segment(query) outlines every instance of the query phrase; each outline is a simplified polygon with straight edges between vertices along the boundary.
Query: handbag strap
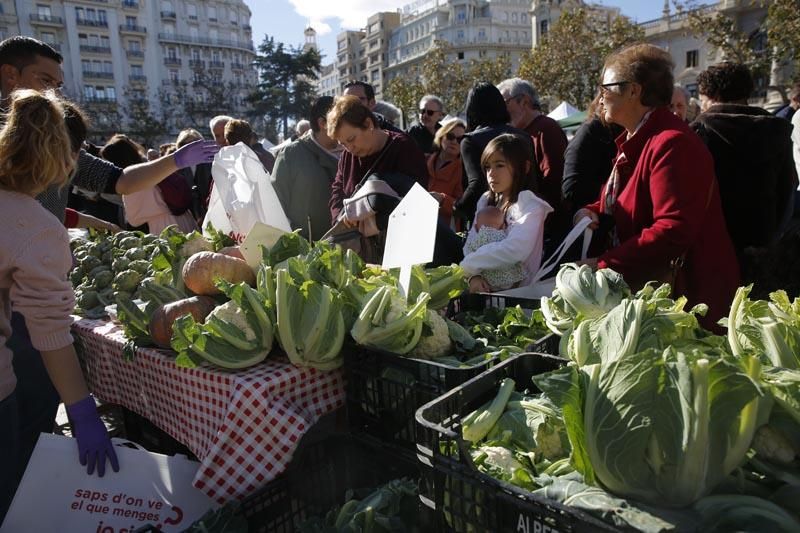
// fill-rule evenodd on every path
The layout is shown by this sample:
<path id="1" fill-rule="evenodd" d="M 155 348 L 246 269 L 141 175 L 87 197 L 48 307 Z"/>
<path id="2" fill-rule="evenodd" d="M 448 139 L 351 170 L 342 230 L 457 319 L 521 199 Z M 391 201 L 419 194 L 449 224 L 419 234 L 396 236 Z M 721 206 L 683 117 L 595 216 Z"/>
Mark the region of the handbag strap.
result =
<path id="1" fill-rule="evenodd" d="M 581 259 L 585 259 L 587 255 L 593 232 L 588 226 L 593 222 L 589 217 L 582 217 L 575 225 L 559 246 L 553 253 L 541 266 L 532 278 L 531 285 L 542 279 L 548 274 L 557 266 L 564 255 L 578 238 L 583 235 Z"/>

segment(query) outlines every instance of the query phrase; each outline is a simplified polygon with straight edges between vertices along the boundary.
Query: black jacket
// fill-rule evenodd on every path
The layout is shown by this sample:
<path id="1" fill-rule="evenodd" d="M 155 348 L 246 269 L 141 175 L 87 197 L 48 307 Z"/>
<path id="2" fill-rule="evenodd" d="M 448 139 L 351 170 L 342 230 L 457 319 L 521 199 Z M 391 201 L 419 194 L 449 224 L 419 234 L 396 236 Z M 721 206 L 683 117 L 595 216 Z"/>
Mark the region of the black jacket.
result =
<path id="1" fill-rule="evenodd" d="M 478 200 L 488 188 L 487 179 L 480 162 L 483 151 L 490 141 L 499 135 L 508 133 L 517 135 L 528 143 L 531 163 L 531 172 L 529 177 L 530 189 L 536 192 L 537 183 L 540 179 L 538 164 L 534 155 L 533 143 L 530 135 L 524 131 L 502 123 L 502 125 L 479 127 L 465 135 L 461 143 L 460 149 L 465 171 L 464 176 L 465 180 L 463 196 L 455 202 L 454 208 L 471 221 L 473 220 Z"/>
<path id="2" fill-rule="evenodd" d="M 598 118 L 582 124 L 566 148 L 564 172 L 562 183 L 562 194 L 565 205 L 571 217 L 579 209 L 598 200 L 601 188 L 610 176 L 617 150 L 615 139 L 622 131 L 622 127 L 615 125 L 605 126 Z"/>
<path id="3" fill-rule="evenodd" d="M 436 150 L 433 143 L 434 139 L 434 136 L 423 124 L 416 123 L 407 130 L 407 134 L 415 141 L 423 152 L 427 155 L 432 153 Z M 442 126 L 437 123 L 436 130 L 437 130 Z"/>
<path id="4" fill-rule="evenodd" d="M 760 108 L 737 104 L 716 104 L 699 116 L 691 126 L 703 140 L 713 156 L 727 228 L 738 253 L 746 247 L 768 245 L 780 236 L 781 228 L 792 205 L 797 179 L 792 153 L 791 123 L 779 118 Z"/>

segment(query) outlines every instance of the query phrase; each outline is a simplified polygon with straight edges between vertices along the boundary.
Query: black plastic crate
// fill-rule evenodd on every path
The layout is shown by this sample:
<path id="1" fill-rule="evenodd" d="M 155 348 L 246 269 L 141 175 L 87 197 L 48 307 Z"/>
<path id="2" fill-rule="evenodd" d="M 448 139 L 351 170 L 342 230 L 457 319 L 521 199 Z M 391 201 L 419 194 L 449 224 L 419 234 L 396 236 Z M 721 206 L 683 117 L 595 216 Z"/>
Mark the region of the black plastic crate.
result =
<path id="1" fill-rule="evenodd" d="M 416 443 L 416 432 L 415 414 L 418 408 L 481 373 L 497 361 L 488 360 L 467 368 L 455 368 L 432 361 L 415 359 L 383 351 L 357 346 L 348 346 L 344 353 L 347 384 L 347 408 L 350 427 L 357 435 L 364 435 L 398 447 L 406 459 L 414 460 Z"/>
<path id="2" fill-rule="evenodd" d="M 196 459 L 195 455 L 183 444 L 178 441 L 146 418 L 129 409 L 123 407 L 122 412 L 125 434 L 126 438 L 144 447 L 149 451 L 166 455 L 184 455 L 192 459 Z"/>
<path id="3" fill-rule="evenodd" d="M 477 532 L 516 531 L 573 531 L 578 532 L 615 531 L 614 527 L 585 513 L 544 498 L 479 472 L 474 465 L 468 452 L 469 444 L 461 438 L 461 419 L 477 408 L 494 398 L 502 381 L 509 376 L 515 380 L 517 390 L 536 390 L 531 380 L 532 376 L 556 369 L 567 362 L 563 359 L 545 354 L 526 353 L 510 358 L 417 410 L 418 436 L 417 454 L 422 464 L 423 480 L 420 486 L 420 500 L 435 512 L 435 522 L 440 531 Z"/>
<path id="4" fill-rule="evenodd" d="M 347 490 L 369 489 L 378 487 L 391 480 L 404 477 L 417 481 L 420 477 L 419 463 L 405 459 L 390 447 L 374 446 L 343 433 L 334 433 L 323 439 L 301 446 L 287 471 L 258 491 L 242 501 L 241 510 L 247 520 L 250 533 L 293 533 L 304 521 L 313 516 L 324 517 L 331 508 L 344 503 Z M 418 518 L 417 531 L 423 532 L 432 531 L 429 518 L 432 514 L 420 504 Z"/>
<path id="5" fill-rule="evenodd" d="M 540 308 L 540 299 L 534 299 L 510 297 L 497 294 L 474 294 L 464 293 L 460 297 L 452 299 L 447 310 L 447 316 L 452 318 L 458 313 L 470 311 L 475 312 L 479 312 L 484 309 L 492 307 L 502 309 L 508 307 L 514 307 L 518 305 L 525 310 L 534 310 Z"/>

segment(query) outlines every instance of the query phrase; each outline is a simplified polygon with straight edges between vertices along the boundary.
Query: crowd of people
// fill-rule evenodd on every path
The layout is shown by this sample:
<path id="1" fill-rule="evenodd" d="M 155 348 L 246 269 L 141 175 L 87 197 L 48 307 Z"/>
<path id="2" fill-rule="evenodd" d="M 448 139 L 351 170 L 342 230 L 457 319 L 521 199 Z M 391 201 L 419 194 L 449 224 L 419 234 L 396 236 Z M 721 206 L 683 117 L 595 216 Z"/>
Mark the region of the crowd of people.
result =
<path id="1" fill-rule="evenodd" d="M 293 138 L 269 151 L 264 148 L 247 122 L 226 115 L 211 119 L 208 140 L 194 128 L 181 131 L 173 143 L 147 148 L 120 132 L 100 147 L 86 143 L 90 126 L 77 106 L 57 94 L 63 82 L 60 54 L 44 43 L 21 35 L 0 42 L 0 92 L 3 114 L 0 132 L 0 222 L 4 227 L 0 260 L 0 466 L 0 521 L 41 431 L 51 432 L 59 399 L 66 404 L 77 439 L 81 463 L 102 475 L 107 461 L 116 471 L 117 461 L 80 371 L 69 330 L 75 298 L 67 278 L 71 263 L 66 227 L 93 227 L 115 231 L 124 226 L 157 233 L 172 223 L 188 233 L 201 225 L 213 185 L 211 162 L 221 146 L 244 144 L 256 152 L 292 227 L 315 241 L 339 225 L 359 232 L 379 253 L 388 215 L 377 211 L 371 219 L 347 204 L 364 187 L 392 201 L 370 204 L 376 211 L 392 206 L 418 182 L 440 204 L 434 262 L 461 264 L 472 292 L 491 292 L 525 285 L 537 274 L 543 258 L 581 218 L 589 217 L 594 236 L 587 265 L 618 270 L 634 286 L 650 280 L 668 281 L 693 304 L 703 302 L 710 306 L 702 324 L 714 329 L 738 286 L 758 277 L 756 260 L 783 236 L 794 215 L 800 144 L 800 86 L 794 88 L 790 104 L 776 116 L 747 103 L 754 82 L 746 66 L 734 63 L 715 64 L 698 76 L 699 111 L 685 90 L 675 85 L 671 55 L 658 47 L 639 43 L 607 57 L 588 119 L 569 142 L 558 123 L 547 116 L 534 85 L 516 77 L 495 85 L 478 79 L 467 96 L 463 114 L 445 108 L 440 97 L 426 94 L 420 101 L 418 119 L 405 132 L 398 128 L 399 113 L 393 105 L 376 101 L 373 86 L 360 80 L 345 84 L 343 97 L 318 97 Z"/>

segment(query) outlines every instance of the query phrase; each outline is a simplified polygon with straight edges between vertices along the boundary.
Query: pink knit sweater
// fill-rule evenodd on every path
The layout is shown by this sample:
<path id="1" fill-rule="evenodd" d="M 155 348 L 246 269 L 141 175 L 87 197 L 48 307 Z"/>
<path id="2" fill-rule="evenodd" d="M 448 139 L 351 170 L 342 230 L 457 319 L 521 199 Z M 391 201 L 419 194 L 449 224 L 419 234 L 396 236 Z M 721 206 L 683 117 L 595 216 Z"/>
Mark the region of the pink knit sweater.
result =
<path id="1" fill-rule="evenodd" d="M 12 353 L 5 345 L 11 333 L 10 322 L 11 310 L 18 312 L 24 316 L 33 346 L 40 351 L 59 349 L 72 343 L 70 314 L 74 307 L 74 294 L 67 277 L 72 263 L 67 231 L 61 222 L 44 208 L 32 197 L 18 193 L 0 190 L 0 286 L 0 400 L 4 399 L 13 392 L 16 382 L 12 367 Z"/>

